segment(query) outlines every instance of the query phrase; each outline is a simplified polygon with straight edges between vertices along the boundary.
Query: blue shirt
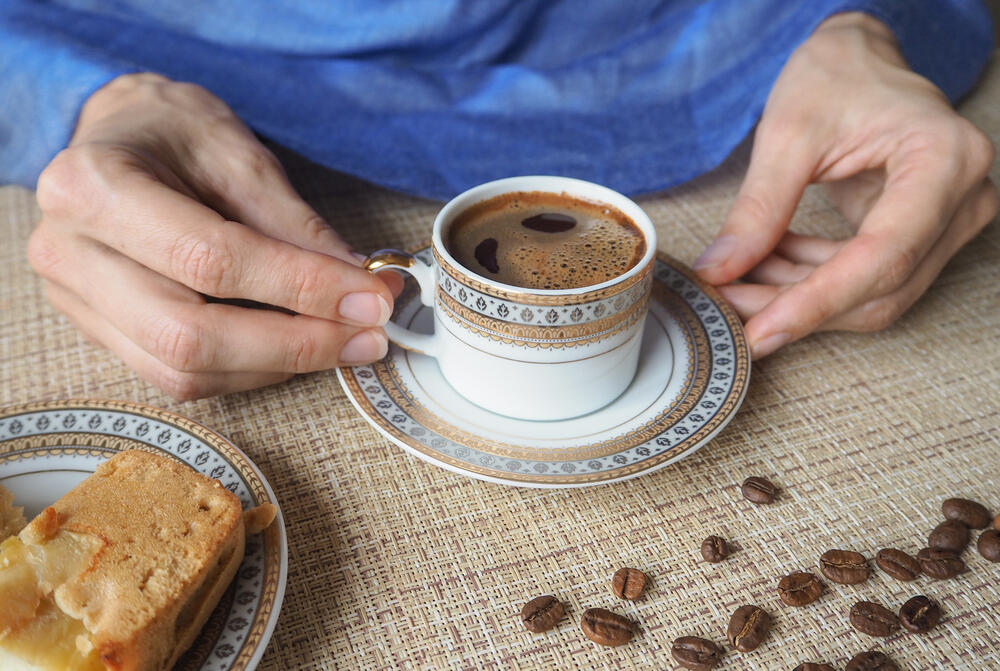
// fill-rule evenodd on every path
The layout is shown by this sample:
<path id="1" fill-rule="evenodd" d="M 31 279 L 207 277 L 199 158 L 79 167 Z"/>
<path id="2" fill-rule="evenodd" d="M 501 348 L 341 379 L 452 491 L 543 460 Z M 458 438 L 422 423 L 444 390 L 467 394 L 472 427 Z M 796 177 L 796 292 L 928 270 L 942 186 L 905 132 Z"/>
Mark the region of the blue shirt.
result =
<path id="1" fill-rule="evenodd" d="M 515 174 L 561 174 L 592 180 L 630 194 L 665 188 L 706 172 L 722 161 L 756 123 L 770 89 L 787 57 L 825 18 L 838 11 L 861 10 L 878 17 L 893 30 L 910 65 L 955 100 L 972 87 L 992 49 L 990 18 L 979 0 L 355 0 L 281 2 L 277 0 L 52 0 L 0 0 L 0 181 L 33 186 L 42 167 L 67 143 L 82 103 L 95 90 L 119 74 L 142 69 L 201 84 L 226 101 L 254 130 L 324 165 L 397 190 L 443 199 L 477 183 Z"/>

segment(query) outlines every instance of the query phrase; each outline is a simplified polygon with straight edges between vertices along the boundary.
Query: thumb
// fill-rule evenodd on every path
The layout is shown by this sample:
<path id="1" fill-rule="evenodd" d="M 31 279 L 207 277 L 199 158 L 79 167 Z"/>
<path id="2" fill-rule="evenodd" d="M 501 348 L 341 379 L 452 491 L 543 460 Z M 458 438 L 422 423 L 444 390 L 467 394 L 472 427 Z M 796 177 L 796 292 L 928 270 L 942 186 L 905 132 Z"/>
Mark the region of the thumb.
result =
<path id="1" fill-rule="evenodd" d="M 805 146 L 790 152 L 788 147 L 776 142 L 772 133 L 762 131 L 763 126 L 759 126 L 746 176 L 718 235 L 695 262 L 693 269 L 705 280 L 715 285 L 728 284 L 740 277 L 758 264 L 775 248 L 785 232 L 806 187 L 810 180 L 815 166 Z"/>

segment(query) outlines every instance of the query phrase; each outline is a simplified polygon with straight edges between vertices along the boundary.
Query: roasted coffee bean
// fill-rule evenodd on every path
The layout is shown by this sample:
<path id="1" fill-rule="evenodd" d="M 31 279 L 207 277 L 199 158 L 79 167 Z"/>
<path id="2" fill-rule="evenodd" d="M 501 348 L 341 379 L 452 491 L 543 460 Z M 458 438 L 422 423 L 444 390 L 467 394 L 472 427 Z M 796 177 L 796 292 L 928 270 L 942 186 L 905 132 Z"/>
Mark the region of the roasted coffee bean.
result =
<path id="1" fill-rule="evenodd" d="M 850 623 L 860 632 L 876 637 L 884 637 L 888 636 L 897 630 L 899 626 L 897 615 L 879 604 L 867 601 L 861 601 L 854 604 L 850 611 Z"/>
<path id="2" fill-rule="evenodd" d="M 999 530 L 1000 530 L 1000 515 L 998 515 L 994 518 L 993 525 L 994 529 Z"/>
<path id="3" fill-rule="evenodd" d="M 592 608 L 584 611 L 581 620 L 581 628 L 585 635 L 597 644 L 608 646 L 617 646 L 625 644 L 632 638 L 636 628 L 636 624 L 622 615 L 600 608 Z"/>
<path id="4" fill-rule="evenodd" d="M 633 568 L 621 568 L 613 575 L 612 582 L 612 590 L 615 595 L 620 598 L 630 600 L 636 600 L 642 595 L 646 587 L 649 578 L 642 572 Z"/>
<path id="5" fill-rule="evenodd" d="M 990 522 L 990 515 L 986 508 L 981 504 L 972 500 L 957 498 L 946 499 L 942 504 L 942 513 L 946 519 L 958 521 L 971 528 L 978 529 L 986 528 Z"/>
<path id="6" fill-rule="evenodd" d="M 857 584 L 867 579 L 869 572 L 864 556 L 856 552 L 836 549 L 828 551 L 821 556 L 819 564 L 822 572 L 831 581 L 842 584 Z"/>
<path id="7" fill-rule="evenodd" d="M 741 486 L 741 492 L 746 499 L 756 504 L 769 504 L 774 501 L 777 490 L 774 484 L 765 478 L 753 476 L 746 479 Z"/>
<path id="8" fill-rule="evenodd" d="M 924 548 L 918 552 L 917 559 L 924 574 L 936 579 L 946 579 L 951 578 L 965 571 L 964 561 L 956 553 L 946 550 L 940 550 L 932 548 Z"/>
<path id="9" fill-rule="evenodd" d="M 770 619 L 768 614 L 756 605 L 744 605 L 737 609 L 731 616 L 728 629 L 728 639 L 731 645 L 741 652 L 748 652 L 757 648 L 767 636 L 770 626 Z"/>
<path id="10" fill-rule="evenodd" d="M 833 667 L 827 664 L 819 663 L 803 663 L 796 667 L 793 671 L 835 671 Z"/>
<path id="11" fill-rule="evenodd" d="M 969 540 L 969 528 L 961 522 L 953 520 L 946 520 L 938 525 L 930 534 L 928 538 L 928 546 L 932 548 L 947 550 L 958 553 L 965 549 Z"/>
<path id="12" fill-rule="evenodd" d="M 723 561 L 729 554 L 729 547 L 725 539 L 714 535 L 706 538 L 701 545 L 701 554 L 706 562 L 715 563 Z"/>
<path id="13" fill-rule="evenodd" d="M 521 609 L 521 618 L 524 625 L 530 632 L 541 633 L 552 629 L 564 615 L 564 605 L 552 595 L 544 595 L 535 598 L 526 603 Z"/>
<path id="14" fill-rule="evenodd" d="M 977 544 L 978 551 L 984 558 L 992 562 L 1000 562 L 1000 531 L 993 528 L 982 533 L 979 537 Z"/>
<path id="15" fill-rule="evenodd" d="M 921 570 L 919 562 L 908 554 L 898 549 L 888 548 L 879 551 L 876 556 L 876 563 L 880 569 L 895 579 L 903 581 L 912 581 L 920 574 Z"/>
<path id="16" fill-rule="evenodd" d="M 915 633 L 923 633 L 933 628 L 940 621 L 941 611 L 937 603 L 923 595 L 911 598 L 901 606 L 898 617 L 900 624 L 909 631 Z"/>
<path id="17" fill-rule="evenodd" d="M 845 671 L 898 671 L 898 667 L 884 654 L 879 651 L 872 650 L 860 653 L 851 659 L 847 665 Z"/>
<path id="18" fill-rule="evenodd" d="M 723 654 L 721 649 L 712 641 L 702 638 L 690 636 L 677 638 L 673 643 L 671 649 L 671 655 L 676 662 L 685 668 L 694 671 L 708 671 L 714 668 L 721 660 Z"/>
<path id="19" fill-rule="evenodd" d="M 784 577 L 780 580 L 777 588 L 779 596 L 784 603 L 790 606 L 799 607 L 810 604 L 817 600 L 825 589 L 825 584 L 813 574 L 808 572 L 795 572 Z"/>

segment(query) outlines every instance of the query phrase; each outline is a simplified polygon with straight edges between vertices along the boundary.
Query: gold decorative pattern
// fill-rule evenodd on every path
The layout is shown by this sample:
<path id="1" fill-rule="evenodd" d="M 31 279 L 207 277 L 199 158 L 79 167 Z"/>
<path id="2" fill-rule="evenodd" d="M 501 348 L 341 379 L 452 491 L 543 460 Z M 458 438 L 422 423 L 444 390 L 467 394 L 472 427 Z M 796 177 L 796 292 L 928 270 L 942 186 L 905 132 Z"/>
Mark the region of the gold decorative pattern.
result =
<path id="1" fill-rule="evenodd" d="M 271 499 L 263 482 L 245 456 L 231 443 L 220 435 L 193 421 L 171 412 L 146 405 L 122 401 L 72 399 L 19 405 L 0 410 L 0 419 L 37 412 L 57 410 L 98 410 L 128 413 L 169 425 L 196 438 L 212 448 L 242 477 L 256 505 L 270 502 L 277 503 Z M 20 436 L 0 441 L 0 461 L 18 459 L 24 450 L 38 450 L 43 452 L 80 454 L 114 450 L 139 449 L 164 455 L 176 459 L 175 455 L 128 437 L 83 431 L 71 432 L 53 431 L 27 436 Z M 263 534 L 265 553 L 265 568 L 262 576 L 259 604 L 239 651 L 228 671 L 246 671 L 262 640 L 275 607 L 280 580 L 280 533 L 276 524 L 272 524 Z"/>
<path id="2" fill-rule="evenodd" d="M 689 355 L 681 392 L 656 416 L 641 426 L 621 436 L 578 448 L 560 449 L 559 454 L 563 461 L 573 461 L 606 457 L 652 439 L 670 427 L 678 419 L 686 414 L 701 397 L 708 385 L 706 365 L 697 366 L 697 361 L 705 362 L 709 356 L 708 341 L 692 311 L 670 291 L 657 287 L 657 298 L 669 306 L 675 315 L 684 314 L 679 319 Z M 552 461 L 552 451 L 547 448 L 535 448 L 484 439 L 443 421 L 413 400 L 413 394 L 402 384 L 393 359 L 388 358 L 374 365 L 377 379 L 398 407 L 421 425 L 456 443 L 486 452 L 493 456 L 516 459 Z M 573 476 L 562 476 L 556 482 L 573 482 Z M 674 421 L 665 421 L 675 413 Z M 435 458 L 442 459 L 441 455 L 434 453 Z"/>
<path id="3" fill-rule="evenodd" d="M 543 484 L 584 484 L 619 478 L 652 469 L 697 445 L 731 417 L 741 401 L 749 377 L 749 352 L 738 316 L 713 288 L 705 284 L 692 273 L 665 254 L 659 254 L 659 260 L 684 276 L 706 294 L 718 308 L 734 340 L 734 374 L 730 392 L 708 422 L 673 447 L 650 458 L 614 470 L 558 476 L 517 473 L 479 466 L 429 449 L 388 421 L 371 405 L 349 367 L 343 378 L 352 397 L 367 407 L 365 414 L 389 435 L 431 458 L 462 470 L 507 481 Z M 654 297 L 666 305 L 685 327 L 686 336 L 692 338 L 696 355 L 690 360 L 680 404 L 672 403 L 667 409 L 635 431 L 599 444 L 558 452 L 568 461 L 602 457 L 644 443 L 669 429 L 698 403 L 708 384 L 710 353 L 706 332 L 691 309 L 680 297 L 657 281 L 654 285 Z M 421 425 L 454 442 L 504 458 L 539 460 L 542 452 L 546 461 L 551 461 L 552 453 L 542 448 L 529 448 L 487 441 L 444 422 L 413 402 L 413 394 L 400 385 L 393 363 L 388 359 L 373 366 L 379 382 L 397 405 Z"/>
<path id="4" fill-rule="evenodd" d="M 608 317 L 594 321 L 570 325 L 540 326 L 504 321 L 485 316 L 460 304 L 439 288 L 436 293 L 438 305 L 458 325 L 477 334 L 508 345 L 542 349 L 579 347 L 606 339 L 634 325 L 645 312 L 648 306 L 648 295 L 642 297 L 626 310 L 615 313 Z"/>
<path id="5" fill-rule="evenodd" d="M 652 272 L 655 260 L 651 259 L 645 267 L 626 280 L 607 287 L 569 296 L 531 293 L 527 291 L 519 291 L 500 289 L 479 281 L 469 276 L 467 271 L 453 267 L 436 249 L 432 249 L 435 260 L 440 268 L 456 282 L 481 293 L 497 298 L 527 305 L 546 306 L 560 306 L 577 305 L 610 297 L 625 291 L 644 279 Z"/>

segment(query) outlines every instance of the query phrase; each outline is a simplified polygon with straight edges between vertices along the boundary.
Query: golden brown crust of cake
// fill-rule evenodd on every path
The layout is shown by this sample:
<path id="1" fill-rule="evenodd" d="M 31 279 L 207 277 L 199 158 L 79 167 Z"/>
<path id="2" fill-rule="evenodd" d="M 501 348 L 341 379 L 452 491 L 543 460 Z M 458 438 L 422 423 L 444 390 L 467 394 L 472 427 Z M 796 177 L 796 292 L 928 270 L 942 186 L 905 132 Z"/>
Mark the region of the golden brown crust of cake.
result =
<path id="1" fill-rule="evenodd" d="M 13 494 L 0 485 L 0 542 L 20 532 L 24 527 L 26 523 L 23 515 L 23 509 L 19 507 L 14 507 Z"/>
<path id="2" fill-rule="evenodd" d="M 20 537 L 27 542 L 40 542 L 64 531 L 99 538 L 100 548 L 84 571 L 55 587 L 55 603 L 69 616 L 82 620 L 106 667 L 113 671 L 163 671 L 192 642 L 191 627 L 196 624 L 195 635 L 223 592 L 243 555 L 244 531 L 240 501 L 217 482 L 169 458 L 134 450 L 118 453 L 91 476 L 28 525 Z M 201 606 L 188 622 L 178 623 L 178 617 L 192 599 L 213 596 L 219 596 Z M 226 565 L 228 577 L 220 590 L 199 590 L 209 577 L 219 579 L 219 561 Z"/>

